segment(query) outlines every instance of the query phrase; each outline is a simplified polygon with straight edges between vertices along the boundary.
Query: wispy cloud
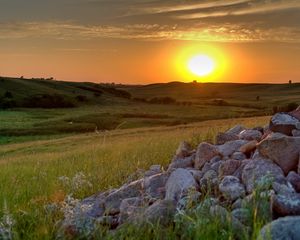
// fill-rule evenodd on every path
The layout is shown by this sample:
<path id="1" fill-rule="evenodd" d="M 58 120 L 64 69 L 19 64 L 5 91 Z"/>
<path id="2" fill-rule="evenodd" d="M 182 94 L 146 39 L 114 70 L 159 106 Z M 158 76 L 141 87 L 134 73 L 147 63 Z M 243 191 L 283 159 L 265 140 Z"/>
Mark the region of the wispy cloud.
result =
<path id="1" fill-rule="evenodd" d="M 25 23 L 4 23 L 0 24 L 0 39 L 42 38 L 46 38 L 64 40 L 91 40 L 103 38 L 128 39 L 134 39 L 151 41 L 166 40 L 188 40 L 199 41 L 222 42 L 260 42 L 264 41 L 281 42 L 300 42 L 300 32 L 297 28 L 289 27 L 280 27 L 269 29 L 258 27 L 254 23 L 250 24 L 231 24 L 227 23 L 221 24 L 212 24 L 208 25 L 204 23 L 196 24 L 190 26 L 147 24 L 132 24 L 113 26 L 115 25 L 83 25 L 65 22 L 29 22 Z M 75 51 L 81 51 L 81 49 L 75 49 Z"/>

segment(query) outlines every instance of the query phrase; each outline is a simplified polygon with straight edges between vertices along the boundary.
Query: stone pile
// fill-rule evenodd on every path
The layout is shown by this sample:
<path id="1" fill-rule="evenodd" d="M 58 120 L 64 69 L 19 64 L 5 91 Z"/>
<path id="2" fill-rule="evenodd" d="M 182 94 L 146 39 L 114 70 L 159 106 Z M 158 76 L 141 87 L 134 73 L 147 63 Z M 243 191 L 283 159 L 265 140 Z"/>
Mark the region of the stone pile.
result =
<path id="1" fill-rule="evenodd" d="M 290 113 L 277 113 L 271 118 L 269 126 L 264 128 L 260 127 L 247 129 L 239 124 L 231 129 L 216 136 L 216 144 L 205 142 L 200 143 L 196 149 L 192 149 L 189 143 L 183 141 L 179 146 L 173 159 L 165 172 L 160 165 L 151 166 L 149 170 L 145 172 L 143 178 L 126 184 L 120 188 L 97 194 L 85 199 L 78 204 L 76 214 L 66 217 L 62 224 L 64 231 L 76 235 L 78 229 L 75 223 L 79 212 L 80 218 L 88 219 L 104 225 L 113 230 L 126 223 L 137 224 L 148 223 L 159 224 L 166 226 L 173 223 L 174 216 L 179 209 L 185 209 L 184 199 L 188 196 L 200 204 L 204 195 L 213 199 L 210 209 L 210 215 L 220 217 L 221 221 L 229 216 L 234 228 L 251 231 L 251 224 L 249 224 L 249 209 L 245 208 L 245 204 L 250 202 L 254 199 L 258 188 L 261 196 L 265 196 L 268 204 L 264 209 L 270 216 L 271 222 L 262 229 L 260 235 L 261 239 L 265 239 L 268 234 L 274 239 L 300 239 L 300 165 L 299 161 L 300 143 L 300 109 Z"/>

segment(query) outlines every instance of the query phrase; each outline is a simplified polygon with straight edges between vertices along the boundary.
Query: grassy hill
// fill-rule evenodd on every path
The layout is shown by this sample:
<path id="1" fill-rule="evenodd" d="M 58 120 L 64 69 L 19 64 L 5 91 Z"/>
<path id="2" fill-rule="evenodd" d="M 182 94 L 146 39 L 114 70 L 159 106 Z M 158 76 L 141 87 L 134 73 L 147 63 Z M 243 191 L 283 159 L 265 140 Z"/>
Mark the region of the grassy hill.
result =
<path id="1" fill-rule="evenodd" d="M 300 84 L 242 84 L 220 83 L 188 83 L 174 82 L 163 84 L 153 84 L 142 86 L 133 86 L 102 84 L 83 82 L 70 82 L 36 79 L 4 78 L 0 77 L 0 106 L 2 105 L 0 112 L 0 144 L 4 144 L 9 142 L 24 141 L 35 139 L 46 139 L 78 133 L 89 132 L 100 132 L 105 130 L 163 126 L 171 126 L 214 119 L 221 119 L 239 117 L 263 116 L 270 115 L 275 107 L 279 110 L 284 110 L 295 107 L 300 101 Z"/>

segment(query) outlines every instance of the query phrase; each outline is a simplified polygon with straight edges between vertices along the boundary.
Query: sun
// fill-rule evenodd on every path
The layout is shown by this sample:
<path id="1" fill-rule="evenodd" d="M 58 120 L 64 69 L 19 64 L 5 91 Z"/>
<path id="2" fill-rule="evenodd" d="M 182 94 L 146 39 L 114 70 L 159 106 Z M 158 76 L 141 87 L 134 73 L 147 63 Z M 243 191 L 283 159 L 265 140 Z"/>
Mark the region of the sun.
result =
<path id="1" fill-rule="evenodd" d="M 197 55 L 188 60 L 188 69 L 194 74 L 200 77 L 206 76 L 212 73 L 215 69 L 215 63 L 213 59 L 207 55 Z"/>

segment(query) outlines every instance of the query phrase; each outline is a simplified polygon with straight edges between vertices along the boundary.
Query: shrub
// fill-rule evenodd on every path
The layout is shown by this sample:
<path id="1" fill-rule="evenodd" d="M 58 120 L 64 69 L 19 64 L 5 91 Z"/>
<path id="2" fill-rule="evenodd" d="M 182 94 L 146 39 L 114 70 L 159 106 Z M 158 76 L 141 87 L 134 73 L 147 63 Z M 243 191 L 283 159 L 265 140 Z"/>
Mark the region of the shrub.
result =
<path id="1" fill-rule="evenodd" d="M 9 99 L 13 98 L 13 94 L 11 92 L 7 91 L 6 91 L 4 95 L 4 98 L 11 98 Z"/>
<path id="2" fill-rule="evenodd" d="M 273 106 L 273 114 L 280 112 L 290 112 L 298 108 L 299 104 L 295 102 L 291 102 L 285 105 L 279 106 Z"/>
<path id="3" fill-rule="evenodd" d="M 86 96 L 81 95 L 77 95 L 79 96 L 76 96 L 76 100 L 80 102 L 86 102 L 88 100 Z"/>
<path id="4" fill-rule="evenodd" d="M 175 104 L 176 102 L 176 100 L 170 97 L 155 97 L 153 98 L 148 101 L 149 103 L 158 104 Z"/>
<path id="5" fill-rule="evenodd" d="M 64 96 L 56 94 L 52 95 L 48 94 L 40 94 L 42 95 L 37 95 L 31 96 L 25 99 L 24 98 L 24 103 L 22 105 L 23 107 L 36 108 L 66 108 L 75 107 L 75 105 L 70 101 L 66 99 L 65 98 Z"/>

